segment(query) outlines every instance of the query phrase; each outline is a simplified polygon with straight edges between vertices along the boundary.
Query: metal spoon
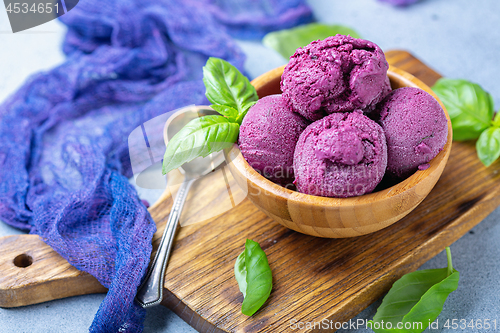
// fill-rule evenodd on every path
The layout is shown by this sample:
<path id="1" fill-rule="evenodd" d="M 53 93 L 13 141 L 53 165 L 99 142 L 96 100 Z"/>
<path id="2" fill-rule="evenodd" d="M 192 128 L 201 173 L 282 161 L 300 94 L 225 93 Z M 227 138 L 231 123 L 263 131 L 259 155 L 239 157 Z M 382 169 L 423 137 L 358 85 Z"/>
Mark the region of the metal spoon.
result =
<path id="1" fill-rule="evenodd" d="M 158 249 L 144 281 L 139 288 L 136 297 L 136 299 L 143 308 L 159 305 L 163 297 L 163 287 L 166 268 L 176 232 L 179 224 L 179 219 L 188 193 L 191 186 L 195 180 L 211 172 L 224 161 L 224 157 L 221 151 L 210 155 L 204 158 L 199 157 L 188 163 L 186 163 L 178 169 L 185 177 L 178 191 L 175 199 Z M 170 117 L 166 123 L 164 133 L 166 143 L 186 124 L 193 119 L 197 118 L 204 115 L 218 114 L 218 113 L 203 106 L 191 106 L 179 110 Z"/>

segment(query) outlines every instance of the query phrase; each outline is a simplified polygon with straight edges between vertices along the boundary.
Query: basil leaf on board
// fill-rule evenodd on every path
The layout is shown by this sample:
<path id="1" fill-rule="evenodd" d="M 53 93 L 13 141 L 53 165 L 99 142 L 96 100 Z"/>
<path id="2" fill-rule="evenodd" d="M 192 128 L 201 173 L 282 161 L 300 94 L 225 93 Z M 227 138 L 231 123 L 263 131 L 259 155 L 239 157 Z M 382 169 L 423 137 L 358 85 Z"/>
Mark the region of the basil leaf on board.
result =
<path id="1" fill-rule="evenodd" d="M 238 115 L 242 114 L 249 108 L 248 104 L 258 100 L 258 97 L 255 88 L 251 85 L 249 80 L 231 64 L 223 59 L 211 57 L 203 68 L 203 79 L 206 89 L 206 96 L 211 103 L 230 107 L 238 111 Z"/>
<path id="2" fill-rule="evenodd" d="M 239 286 L 239 288 L 242 293 L 245 298 L 246 296 L 246 291 L 247 287 L 246 278 L 247 273 L 245 263 L 245 251 L 243 251 L 237 258 L 234 269 L 235 277 Z"/>
<path id="3" fill-rule="evenodd" d="M 476 148 L 478 156 L 482 163 L 487 167 L 491 165 L 500 155 L 500 127 L 490 127 L 482 132 L 476 144 Z"/>
<path id="4" fill-rule="evenodd" d="M 289 59 L 295 52 L 297 48 L 305 46 L 315 40 L 320 40 L 338 34 L 349 35 L 355 38 L 360 38 L 359 34 L 351 28 L 339 25 L 328 25 L 317 23 L 312 23 L 299 26 L 295 28 L 271 32 L 265 35 L 262 41 L 264 45 L 269 47 L 275 50 L 282 55 L 285 59 Z"/>
<path id="5" fill-rule="evenodd" d="M 239 124 L 232 122 L 222 116 L 214 115 L 210 115 L 194 119 L 184 126 L 168 143 L 163 161 L 163 167 L 162 172 L 165 174 L 187 162 L 191 161 L 197 157 L 205 157 L 212 153 L 231 146 L 237 139 L 239 132 Z"/>
<path id="6" fill-rule="evenodd" d="M 453 131 L 453 139 L 459 141 L 477 139 L 482 132 L 491 125 L 494 110 L 492 97 L 477 84 L 461 79 L 440 78 L 435 84 L 432 89 L 441 100 L 445 106 L 451 119 Z"/>
<path id="7" fill-rule="evenodd" d="M 384 298 L 373 319 L 369 321 L 372 329 L 375 333 L 404 332 L 419 333 L 424 331 L 430 323 L 434 321 L 442 311 L 443 305 L 450 293 L 457 289 L 459 278 L 459 272 L 453 269 L 450 250 L 447 246 L 446 250 L 448 261 L 448 267 L 440 269 L 431 269 L 413 272 L 405 275 L 397 281 L 394 284 L 388 293 Z M 397 326 L 401 323 L 402 328 Z"/>
<path id="8" fill-rule="evenodd" d="M 244 296 L 244 300 L 242 304 L 242 313 L 248 316 L 252 316 L 265 302 L 269 297 L 272 287 L 272 273 L 265 253 L 257 242 L 247 239 L 245 245 L 245 249 L 237 258 L 234 269 L 236 279 L 239 285 L 240 290 Z"/>

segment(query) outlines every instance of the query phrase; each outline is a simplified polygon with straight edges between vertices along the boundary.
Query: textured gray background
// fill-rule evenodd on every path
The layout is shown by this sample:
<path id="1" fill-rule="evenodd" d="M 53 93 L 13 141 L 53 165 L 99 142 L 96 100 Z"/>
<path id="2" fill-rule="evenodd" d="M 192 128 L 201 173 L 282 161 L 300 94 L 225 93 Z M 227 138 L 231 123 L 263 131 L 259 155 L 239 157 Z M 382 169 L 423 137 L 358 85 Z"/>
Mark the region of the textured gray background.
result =
<path id="1" fill-rule="evenodd" d="M 500 71 L 497 59 L 500 59 L 500 0 L 424 0 L 407 8 L 397 8 L 372 0 L 309 0 L 310 4 L 320 22 L 346 25 L 355 29 L 366 39 L 372 40 L 385 50 L 394 49 L 408 50 L 444 76 L 467 79 L 479 83 L 493 95 L 496 106 L 500 105 L 500 86 L 498 82 Z M 455 268 L 461 272 L 459 289 L 450 295 L 439 318 L 440 329 L 426 332 L 455 332 L 441 328 L 446 319 L 495 319 L 500 332 L 499 298 L 500 252 L 498 244 L 500 237 L 500 210 L 498 209 L 451 247 Z M 65 60 L 60 48 L 65 29 L 59 22 L 51 22 L 15 35 L 11 33 L 5 10 L 0 7 L 0 102 L 16 90 L 29 75 L 37 71 L 49 69 Z M 49 302 L 36 305 L 12 309 L 0 309 L 0 332 L 86 332 L 104 295 L 88 295 Z M 279 55 L 256 42 L 240 42 L 241 46 L 248 55 L 247 70 L 253 77 L 286 62 Z M 195 332 L 174 314 L 161 306 L 148 311 L 144 332 Z M 442 253 L 420 267 L 421 269 L 444 267 L 446 263 L 446 256 Z M 380 300 L 354 318 L 372 319 Z M 21 233 L 0 222 L 0 236 Z M 467 328 L 461 332 L 487 332 Z M 342 330 L 342 332 L 370 332 L 361 330 Z"/>

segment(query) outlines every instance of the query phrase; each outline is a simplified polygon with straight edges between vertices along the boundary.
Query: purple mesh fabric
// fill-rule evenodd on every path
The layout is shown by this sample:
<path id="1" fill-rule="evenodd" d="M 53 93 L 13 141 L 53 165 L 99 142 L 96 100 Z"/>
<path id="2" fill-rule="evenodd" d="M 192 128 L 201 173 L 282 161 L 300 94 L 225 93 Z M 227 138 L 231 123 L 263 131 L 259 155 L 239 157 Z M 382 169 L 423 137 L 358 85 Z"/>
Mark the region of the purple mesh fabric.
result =
<path id="1" fill-rule="evenodd" d="M 142 332 L 145 311 L 133 300 L 149 261 L 152 236 L 156 229 L 151 217 L 126 178 L 132 175 L 126 140 L 131 131 L 142 123 L 160 114 L 186 105 L 206 103 L 200 70 L 209 56 L 224 58 L 242 70 L 244 56 L 229 36 L 228 31 L 240 37 L 259 36 L 268 31 L 311 21 L 311 12 L 303 0 L 221 1 L 199 0 L 120 0 L 108 1 L 84 0 L 61 19 L 69 28 L 63 47 L 67 57 L 66 62 L 53 70 L 35 75 L 0 107 L 0 219 L 11 225 L 38 235 L 74 266 L 95 276 L 109 291 L 101 305 L 90 328 L 90 332 Z"/>

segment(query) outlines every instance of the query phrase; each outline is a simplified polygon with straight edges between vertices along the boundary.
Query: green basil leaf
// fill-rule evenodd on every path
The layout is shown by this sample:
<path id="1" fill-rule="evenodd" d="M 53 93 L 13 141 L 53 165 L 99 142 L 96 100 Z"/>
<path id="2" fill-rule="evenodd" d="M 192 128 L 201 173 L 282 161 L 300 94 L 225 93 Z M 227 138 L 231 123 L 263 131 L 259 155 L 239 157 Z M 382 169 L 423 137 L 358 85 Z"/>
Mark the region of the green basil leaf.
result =
<path id="1" fill-rule="evenodd" d="M 248 104 L 258 100 L 258 97 L 255 88 L 250 84 L 249 80 L 232 65 L 223 59 L 210 57 L 203 69 L 203 79 L 206 89 L 206 96 L 211 103 L 230 107 L 238 111 L 238 115 L 245 112 L 248 108 Z"/>
<path id="2" fill-rule="evenodd" d="M 393 284 L 391 289 L 384 298 L 373 319 L 368 323 L 371 323 L 371 327 L 376 333 L 403 332 L 419 333 L 424 331 L 430 323 L 436 319 L 442 310 L 444 302 L 450 293 L 457 289 L 459 278 L 459 272 L 453 269 L 451 262 L 451 253 L 447 247 L 448 267 L 440 269 L 432 269 L 413 272 L 405 275 Z"/>
<path id="3" fill-rule="evenodd" d="M 297 48 L 305 46 L 315 40 L 321 40 L 337 34 L 349 35 L 355 38 L 360 38 L 359 34 L 351 28 L 339 25 L 328 25 L 317 23 L 313 23 L 309 24 L 303 25 L 294 28 L 271 32 L 265 35 L 263 39 L 263 44 L 279 52 L 285 59 L 289 59 L 295 52 Z"/>
<path id="4" fill-rule="evenodd" d="M 247 287 L 246 278 L 247 273 L 245 263 L 245 251 L 243 251 L 237 258 L 234 268 L 235 277 L 238 283 L 240 291 L 241 291 L 244 297 L 246 297 L 246 291 Z"/>
<path id="5" fill-rule="evenodd" d="M 492 126 L 499 127 L 500 127 L 500 112 L 497 112 L 494 117 L 494 119 L 492 123 Z"/>
<path id="6" fill-rule="evenodd" d="M 441 100 L 445 106 L 451 119 L 453 131 L 453 139 L 459 141 L 477 139 L 482 132 L 491 125 L 494 110 L 492 97 L 477 84 L 464 80 L 456 79 L 441 78 L 435 84 L 432 89 Z"/>
<path id="7" fill-rule="evenodd" d="M 225 105 L 216 104 L 212 104 L 211 107 L 212 108 L 219 113 L 227 118 L 228 120 L 232 122 L 236 122 L 236 120 L 238 117 L 238 110 L 237 110 L 232 107 Z"/>
<path id="8" fill-rule="evenodd" d="M 476 144 L 476 148 L 478 156 L 482 163 L 487 167 L 491 165 L 500 155 L 500 127 L 490 127 L 482 132 Z"/>
<path id="9" fill-rule="evenodd" d="M 241 125 L 243 119 L 246 115 L 248 111 L 251 107 L 257 103 L 257 101 L 253 101 L 255 102 L 248 103 L 243 112 L 239 114 L 237 118 L 236 117 L 236 122 Z"/>
<path id="10" fill-rule="evenodd" d="M 200 156 L 205 157 L 212 153 L 231 146 L 237 139 L 239 132 L 239 125 L 230 121 L 222 116 L 214 115 L 209 115 L 192 120 L 181 129 L 168 143 L 163 161 L 163 175 Z"/>
<path id="11" fill-rule="evenodd" d="M 257 242 L 247 239 L 245 245 L 245 249 L 237 258 L 234 269 L 236 279 L 239 285 L 240 290 L 244 296 L 244 300 L 242 304 L 242 313 L 248 316 L 252 316 L 265 302 L 269 297 L 272 287 L 272 273 L 265 253 Z"/>

